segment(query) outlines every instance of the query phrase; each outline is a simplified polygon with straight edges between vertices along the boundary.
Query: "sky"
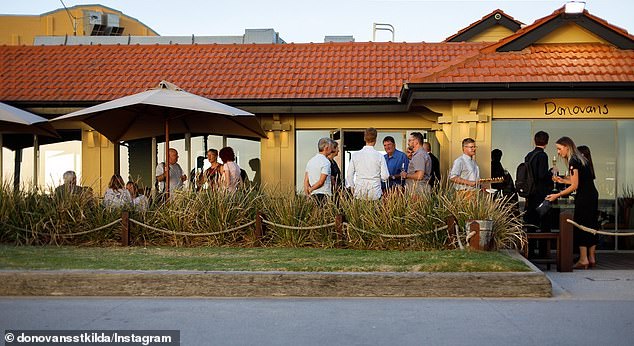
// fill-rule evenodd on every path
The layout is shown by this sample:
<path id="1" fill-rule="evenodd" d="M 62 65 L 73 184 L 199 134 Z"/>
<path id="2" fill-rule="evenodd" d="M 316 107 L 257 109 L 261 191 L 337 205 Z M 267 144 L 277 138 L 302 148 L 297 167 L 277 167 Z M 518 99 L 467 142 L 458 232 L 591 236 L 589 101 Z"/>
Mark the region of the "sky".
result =
<path id="1" fill-rule="evenodd" d="M 513 0 L 497 1 L 475 0 L 337 0 L 151 0 L 93 0 L 83 1 L 63 0 L 67 7 L 83 4 L 101 4 L 120 11 L 137 19 L 163 36 L 192 36 L 243 35 L 245 29 L 274 28 L 287 43 L 323 42 L 325 35 L 352 35 L 357 42 L 373 41 L 372 32 L 373 23 L 387 23 L 395 27 L 395 42 L 439 42 L 498 8 L 527 25 L 563 6 L 566 0 L 535 0 L 529 1 Z M 586 7 L 591 13 L 633 33 L 634 29 L 634 0 L 586 0 Z M 61 0 L 0 0 L 0 14 L 28 14 L 35 15 L 62 8 Z M 392 41 L 392 34 L 387 31 L 376 31 L 376 41 Z"/>

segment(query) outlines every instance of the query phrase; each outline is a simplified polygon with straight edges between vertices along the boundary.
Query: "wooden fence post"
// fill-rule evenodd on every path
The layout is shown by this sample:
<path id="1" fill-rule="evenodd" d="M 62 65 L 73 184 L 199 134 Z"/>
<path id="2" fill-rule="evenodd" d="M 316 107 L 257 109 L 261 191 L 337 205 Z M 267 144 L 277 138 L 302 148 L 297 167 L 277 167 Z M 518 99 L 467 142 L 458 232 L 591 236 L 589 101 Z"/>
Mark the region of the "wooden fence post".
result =
<path id="1" fill-rule="evenodd" d="M 260 243 L 266 231 L 265 227 L 266 227 L 262 221 L 264 217 L 262 213 L 258 211 L 256 214 L 255 227 L 254 235 L 255 239 Z"/>
<path id="2" fill-rule="evenodd" d="M 481 250 L 480 245 L 480 226 L 478 222 L 474 221 L 472 221 L 469 226 L 469 233 L 475 231 L 475 235 L 470 238 L 469 243 L 471 248 L 475 250 Z"/>
<path id="3" fill-rule="evenodd" d="M 337 236 L 337 243 L 341 245 L 344 245 L 346 241 L 346 237 L 343 228 L 343 215 L 338 213 L 335 217 L 335 229 Z"/>
<path id="4" fill-rule="evenodd" d="M 448 235 L 449 244 L 457 244 L 457 240 L 455 234 L 455 230 L 456 220 L 453 216 L 449 216 L 446 220 Z"/>
<path id="5" fill-rule="evenodd" d="M 121 218 L 121 223 L 122 227 L 121 234 L 121 245 L 124 246 L 129 246 L 130 244 L 130 237 L 129 216 L 129 212 L 127 211 L 122 211 Z"/>
<path id="6" fill-rule="evenodd" d="M 563 272 L 573 272 L 573 225 L 569 223 L 565 219 L 573 219 L 573 214 L 569 211 L 565 211 L 560 214 L 559 228 L 560 230 L 558 246 L 558 255 L 559 259 L 557 266 L 558 271 Z"/>

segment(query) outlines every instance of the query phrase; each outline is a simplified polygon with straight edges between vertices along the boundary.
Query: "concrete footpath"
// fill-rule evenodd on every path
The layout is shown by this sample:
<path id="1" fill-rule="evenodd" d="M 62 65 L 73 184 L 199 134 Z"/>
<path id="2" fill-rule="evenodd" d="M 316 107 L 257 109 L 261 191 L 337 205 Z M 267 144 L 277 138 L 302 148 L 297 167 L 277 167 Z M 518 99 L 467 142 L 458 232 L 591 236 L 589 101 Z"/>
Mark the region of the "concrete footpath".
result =
<path id="1" fill-rule="evenodd" d="M 547 298 L 311 298 L 285 297 L 233 298 L 97 297 L 0 297 L 0 330 L 174 330 L 179 331 L 181 345 L 477 345 L 629 345 L 634 339 L 634 271 L 579 271 L 572 273 L 546 273 L 553 282 L 553 297 Z"/>
<path id="2" fill-rule="evenodd" d="M 560 299 L 597 300 L 629 300 L 634 301 L 634 270 L 576 270 L 570 273 L 545 272 L 546 276 L 551 280 L 553 288 L 553 297 Z"/>

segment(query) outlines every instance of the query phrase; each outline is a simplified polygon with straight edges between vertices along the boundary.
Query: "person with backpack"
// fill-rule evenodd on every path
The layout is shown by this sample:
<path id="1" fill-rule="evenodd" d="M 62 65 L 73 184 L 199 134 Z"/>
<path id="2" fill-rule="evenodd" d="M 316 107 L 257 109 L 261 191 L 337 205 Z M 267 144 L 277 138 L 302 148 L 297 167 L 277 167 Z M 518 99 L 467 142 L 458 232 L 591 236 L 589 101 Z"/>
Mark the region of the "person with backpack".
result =
<path id="1" fill-rule="evenodd" d="M 506 198 L 508 203 L 515 205 L 513 209 L 519 216 L 519 209 L 515 210 L 518 200 L 513 179 L 508 171 L 503 166 L 501 162 L 503 152 L 499 149 L 495 149 L 491 151 L 491 176 L 495 178 L 501 177 L 505 179 L 499 183 L 492 183 L 490 188 L 497 190 L 494 195 L 497 197 Z"/>
<path id="2" fill-rule="evenodd" d="M 553 186 L 552 175 L 549 168 L 549 161 L 545 149 L 549 140 L 549 135 L 544 131 L 538 131 L 534 136 L 535 148 L 525 156 L 523 169 L 521 163 L 518 167 L 515 184 L 519 196 L 526 198 L 524 220 L 526 224 L 537 226 L 543 232 L 550 232 L 551 228 L 551 223 L 549 219 L 550 213 L 540 215 L 536 209 L 544 201 L 546 196 L 551 193 Z"/>

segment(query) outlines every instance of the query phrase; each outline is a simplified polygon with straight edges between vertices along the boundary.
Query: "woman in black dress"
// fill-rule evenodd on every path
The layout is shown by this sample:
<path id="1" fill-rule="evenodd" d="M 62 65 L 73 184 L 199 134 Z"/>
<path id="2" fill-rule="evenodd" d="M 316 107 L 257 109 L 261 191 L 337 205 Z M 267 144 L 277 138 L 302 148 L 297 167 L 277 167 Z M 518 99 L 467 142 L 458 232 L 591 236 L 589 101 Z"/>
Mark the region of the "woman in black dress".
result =
<path id="1" fill-rule="evenodd" d="M 558 155 L 565 159 L 568 163 L 570 175 L 564 178 L 553 176 L 554 180 L 559 183 L 570 184 L 566 189 L 558 193 L 546 196 L 546 199 L 552 202 L 558 198 L 576 191 L 575 202 L 575 207 L 573 219 L 578 224 L 594 229 L 598 229 L 598 192 L 594 184 L 595 177 L 590 155 L 588 149 L 588 157 L 584 156 L 577 148 L 572 140 L 568 137 L 562 137 L 556 143 L 557 151 Z M 574 268 L 581 269 L 585 269 L 596 264 L 595 250 L 598 241 L 597 236 L 574 227 L 574 236 L 579 248 L 580 257 Z"/>
<path id="2" fill-rule="evenodd" d="M 331 153 L 327 157 L 331 164 L 331 179 L 332 179 L 331 183 L 333 195 L 337 197 L 341 192 L 343 188 L 343 183 L 341 177 L 341 172 L 339 167 L 337 163 L 334 159 L 339 153 L 338 142 L 333 141 L 331 145 Z"/>

